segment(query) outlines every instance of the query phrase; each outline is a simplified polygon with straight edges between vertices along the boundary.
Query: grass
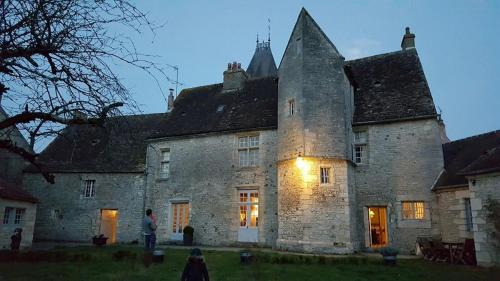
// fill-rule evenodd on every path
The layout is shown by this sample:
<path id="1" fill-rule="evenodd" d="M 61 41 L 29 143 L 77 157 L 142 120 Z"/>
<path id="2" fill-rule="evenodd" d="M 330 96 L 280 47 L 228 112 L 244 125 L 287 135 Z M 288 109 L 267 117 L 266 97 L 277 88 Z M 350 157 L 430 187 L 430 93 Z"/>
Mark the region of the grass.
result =
<path id="1" fill-rule="evenodd" d="M 279 280 L 368 280 L 372 281 L 381 280 L 413 280 L 424 281 L 441 280 L 452 281 L 500 280 L 500 269 L 487 269 L 431 263 L 420 260 L 398 260 L 398 266 L 394 267 L 383 266 L 380 259 L 352 257 L 331 258 L 312 256 L 284 255 L 259 252 L 254 252 L 255 260 L 251 265 L 240 265 L 238 252 L 203 251 L 205 256 L 211 280 L 221 281 L 238 280 L 264 280 L 268 281 Z M 164 264 L 154 264 L 148 267 L 143 266 L 142 251 L 139 247 L 111 246 L 113 247 L 95 248 L 88 247 L 59 249 L 42 253 L 36 258 L 28 262 L 24 261 L 8 262 L 0 260 L 0 280 L 52 280 L 91 280 L 95 281 L 104 280 L 179 280 L 189 250 L 167 249 Z M 55 259 L 64 261 L 56 263 Z"/>

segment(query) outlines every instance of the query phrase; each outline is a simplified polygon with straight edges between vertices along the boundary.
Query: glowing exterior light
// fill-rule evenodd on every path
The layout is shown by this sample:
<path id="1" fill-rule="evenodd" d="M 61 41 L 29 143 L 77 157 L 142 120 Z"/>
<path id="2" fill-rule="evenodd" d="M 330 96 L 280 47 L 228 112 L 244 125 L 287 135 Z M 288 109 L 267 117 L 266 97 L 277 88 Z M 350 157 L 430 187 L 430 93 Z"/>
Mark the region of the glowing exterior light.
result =
<path id="1" fill-rule="evenodd" d="M 311 166 L 311 162 L 301 157 L 298 157 L 296 160 L 296 165 L 299 170 L 300 170 L 302 177 L 305 182 L 309 182 L 314 181 L 315 177 L 313 177 L 315 176 L 310 174 Z"/>

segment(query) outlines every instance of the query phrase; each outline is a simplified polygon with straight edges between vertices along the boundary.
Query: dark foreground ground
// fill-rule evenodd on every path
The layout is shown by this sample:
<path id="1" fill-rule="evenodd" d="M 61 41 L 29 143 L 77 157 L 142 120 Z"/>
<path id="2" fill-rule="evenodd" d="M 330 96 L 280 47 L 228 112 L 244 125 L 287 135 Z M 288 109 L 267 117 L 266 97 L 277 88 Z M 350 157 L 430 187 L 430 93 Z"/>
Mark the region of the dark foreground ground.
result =
<path id="1" fill-rule="evenodd" d="M 406 280 L 425 281 L 440 280 L 453 281 L 500 280 L 500 268 L 489 269 L 432 263 L 421 260 L 398 260 L 398 265 L 394 267 L 384 266 L 379 258 L 355 257 L 340 257 L 336 258 L 312 256 L 286 255 L 263 252 L 254 252 L 255 260 L 249 265 L 240 265 L 239 252 L 212 251 L 208 250 L 204 252 L 211 280 L 288 280 L 365 280 L 369 281 L 384 280 Z M 189 251 L 185 249 L 166 249 L 165 263 L 146 266 L 142 251 L 139 247 L 113 246 L 104 248 L 84 247 L 59 249 L 29 253 L 21 253 L 15 258 L 4 252 L 0 253 L 0 280 L 63 280 L 67 281 L 76 280 L 148 280 L 179 280 Z"/>

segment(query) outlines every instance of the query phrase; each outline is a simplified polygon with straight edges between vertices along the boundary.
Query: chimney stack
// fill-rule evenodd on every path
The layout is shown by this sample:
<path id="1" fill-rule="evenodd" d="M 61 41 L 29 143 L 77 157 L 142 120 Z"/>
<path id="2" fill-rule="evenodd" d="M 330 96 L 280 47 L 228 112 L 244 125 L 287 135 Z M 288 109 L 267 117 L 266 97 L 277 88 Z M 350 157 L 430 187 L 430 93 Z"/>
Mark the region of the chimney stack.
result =
<path id="1" fill-rule="evenodd" d="M 170 88 L 169 90 L 170 92 L 168 96 L 167 107 L 167 112 L 173 111 L 172 110 L 174 106 L 174 95 L 173 93 L 174 89 Z"/>
<path id="2" fill-rule="evenodd" d="M 415 49 L 415 34 L 411 33 L 409 27 L 406 27 L 405 33 L 402 40 L 401 45 L 402 50 Z"/>
<path id="3" fill-rule="evenodd" d="M 226 71 L 224 71 L 223 76 L 223 91 L 234 91 L 243 88 L 244 84 L 248 77 L 248 74 L 241 67 L 241 63 L 234 62 L 232 63 L 228 63 L 228 67 Z"/>

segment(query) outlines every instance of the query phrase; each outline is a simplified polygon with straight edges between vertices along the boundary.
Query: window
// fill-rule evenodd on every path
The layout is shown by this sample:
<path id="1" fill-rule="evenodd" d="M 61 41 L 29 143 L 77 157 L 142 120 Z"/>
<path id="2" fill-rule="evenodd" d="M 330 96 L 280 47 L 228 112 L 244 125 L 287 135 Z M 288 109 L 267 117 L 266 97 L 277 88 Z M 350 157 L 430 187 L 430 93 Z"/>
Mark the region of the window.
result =
<path id="1" fill-rule="evenodd" d="M 295 103 L 294 99 L 292 99 L 288 101 L 288 108 L 289 116 L 293 116 L 295 112 Z"/>
<path id="2" fill-rule="evenodd" d="M 367 163 L 367 135 L 366 131 L 357 131 L 359 132 L 354 132 L 354 162 L 357 164 L 363 164 Z"/>
<path id="3" fill-rule="evenodd" d="M 161 150 L 160 169 L 160 177 L 163 178 L 167 178 L 169 177 L 170 161 L 170 150 L 163 150 L 162 152 Z"/>
<path id="4" fill-rule="evenodd" d="M 403 219 L 411 219 L 420 220 L 424 219 L 425 213 L 424 202 L 422 201 L 415 201 L 413 202 L 402 202 Z"/>
<path id="5" fill-rule="evenodd" d="M 330 182 L 330 174 L 331 168 L 327 167 L 321 167 L 320 170 L 320 183 L 323 184 L 329 184 Z"/>
<path id="6" fill-rule="evenodd" d="M 242 167 L 250 167 L 257 166 L 259 158 L 259 136 L 248 136 L 244 137 L 239 138 L 238 150 L 239 166 Z"/>
<path id="7" fill-rule="evenodd" d="M 472 213 L 471 209 L 470 198 L 464 198 L 465 208 L 465 215 L 466 231 L 471 231 L 473 230 Z"/>
<path id="8" fill-rule="evenodd" d="M 13 208 L 9 207 L 6 207 L 4 212 L 3 223 L 3 224 L 7 224 L 9 223 L 9 219 L 12 212 Z"/>
<path id="9" fill-rule="evenodd" d="M 84 197 L 86 198 L 90 198 L 94 197 L 95 193 L 95 180 L 85 180 L 84 183 Z"/>
<path id="10" fill-rule="evenodd" d="M 23 209 L 17 208 L 15 214 L 14 224 L 20 224 L 24 215 L 25 211 L 25 209 Z"/>
<path id="11" fill-rule="evenodd" d="M 245 228 L 254 228 L 258 227 L 259 220 L 258 211 L 259 195 L 258 191 L 244 190 L 239 191 L 239 211 L 240 227 Z"/>
<path id="12" fill-rule="evenodd" d="M 25 211 L 25 209 L 24 208 L 20 208 L 6 207 L 5 210 L 3 220 L 3 224 L 8 224 L 13 222 L 14 224 L 21 224 L 22 222 Z"/>

